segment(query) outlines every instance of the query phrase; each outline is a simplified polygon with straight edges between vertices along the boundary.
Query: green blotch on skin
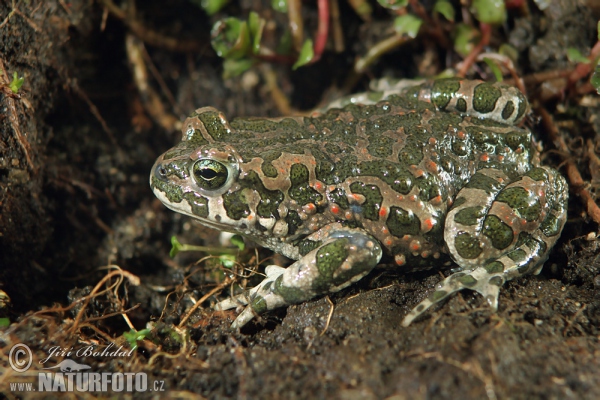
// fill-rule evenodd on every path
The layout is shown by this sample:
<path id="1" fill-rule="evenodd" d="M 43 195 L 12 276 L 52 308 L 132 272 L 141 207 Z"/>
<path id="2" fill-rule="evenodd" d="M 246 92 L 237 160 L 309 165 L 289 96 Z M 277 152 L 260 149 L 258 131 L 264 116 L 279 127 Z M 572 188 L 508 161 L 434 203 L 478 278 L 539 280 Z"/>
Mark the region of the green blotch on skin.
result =
<path id="1" fill-rule="evenodd" d="M 341 238 L 323 246 L 318 250 L 315 256 L 317 269 L 319 273 L 315 279 L 312 286 L 317 292 L 321 292 L 326 291 L 333 286 L 337 286 L 352 277 L 356 272 L 353 268 L 343 271 L 340 268 L 348 256 L 348 251 L 349 239 L 345 238 Z"/>
<path id="2" fill-rule="evenodd" d="M 515 210 L 520 217 L 530 222 L 540 219 L 541 214 L 541 205 L 537 197 L 531 205 L 530 203 L 531 197 L 528 191 L 521 187 L 513 187 L 511 188 L 507 188 L 499 194 L 496 200 L 505 203 L 510 207 Z"/>
<path id="3" fill-rule="evenodd" d="M 526 260 L 527 256 L 527 254 L 524 250 L 520 249 L 516 249 L 508 253 L 507 256 L 512 260 L 517 263 L 519 263 Z"/>
<path id="4" fill-rule="evenodd" d="M 473 175 L 465 187 L 470 188 L 476 189 L 480 189 L 484 191 L 489 194 L 494 193 L 501 189 L 502 185 L 496 180 L 481 173 L 477 173 Z"/>
<path id="5" fill-rule="evenodd" d="M 551 214 L 548 214 L 545 220 L 541 224 L 540 228 L 544 234 L 549 237 L 557 235 L 561 232 L 561 223 L 560 219 Z"/>
<path id="6" fill-rule="evenodd" d="M 303 205 L 310 203 L 316 204 L 321 201 L 322 195 L 309 186 L 309 172 L 306 166 L 301 164 L 293 164 L 290 170 L 290 176 L 291 186 L 289 190 L 289 197 L 298 202 L 298 204 Z"/>
<path id="7" fill-rule="evenodd" d="M 263 173 L 266 177 L 272 178 L 276 178 L 278 174 L 277 169 L 273 166 L 271 162 L 264 161 L 262 165 L 261 164 L 261 169 Z"/>
<path id="8" fill-rule="evenodd" d="M 335 189 L 335 190 L 327 193 L 327 196 L 329 203 L 333 203 L 337 204 L 340 208 L 344 209 L 348 209 L 349 207 L 349 203 L 347 197 L 345 193 L 342 189 L 338 188 Z"/>
<path id="9" fill-rule="evenodd" d="M 242 189 L 237 191 L 223 194 L 223 207 L 226 211 L 227 215 L 232 219 L 237 220 L 248 216 L 250 212 L 247 202 Z"/>
<path id="10" fill-rule="evenodd" d="M 380 178 L 384 182 L 388 184 L 396 192 L 404 194 L 408 194 L 412 188 L 414 178 L 403 164 L 394 163 L 386 161 L 369 161 L 347 166 L 349 167 L 350 176 L 372 176 Z"/>
<path id="11" fill-rule="evenodd" d="M 466 113 L 467 111 L 467 104 L 465 100 L 466 99 L 460 98 L 457 100 L 456 107 L 457 111 L 461 112 L 462 113 Z"/>
<path id="12" fill-rule="evenodd" d="M 504 266 L 502 263 L 498 261 L 494 261 L 485 265 L 484 268 L 489 274 L 493 274 L 502 273 L 504 270 Z"/>
<path id="13" fill-rule="evenodd" d="M 252 171 L 239 181 L 244 186 L 259 193 L 261 199 L 257 206 L 257 213 L 260 217 L 267 218 L 273 217 L 279 220 L 279 215 L 278 208 L 284 197 L 283 193 L 278 190 L 270 190 L 266 189 L 257 173 Z"/>
<path id="14" fill-rule="evenodd" d="M 502 278 L 499 276 L 495 276 L 491 278 L 490 279 L 488 282 L 490 285 L 498 286 L 498 287 L 502 286 L 504 282 Z"/>
<path id="15" fill-rule="evenodd" d="M 457 277 L 457 281 L 461 283 L 462 285 L 466 287 L 470 287 L 474 286 L 477 282 L 477 280 L 473 277 L 470 275 L 464 275 L 458 278 Z"/>
<path id="16" fill-rule="evenodd" d="M 379 212 L 381 205 L 383 201 L 383 197 L 378 187 L 374 185 L 367 185 L 359 182 L 355 182 L 350 185 L 351 192 L 365 196 L 365 202 L 361 205 L 362 209 L 362 215 L 367 219 L 375 221 L 379 219 Z"/>
<path id="17" fill-rule="evenodd" d="M 549 178 L 547 173 L 545 169 L 541 168 L 533 168 L 532 170 L 528 171 L 525 175 L 536 181 L 547 182 Z"/>
<path id="18" fill-rule="evenodd" d="M 505 136 L 507 145 L 513 150 L 515 150 L 522 146 L 526 147 L 531 144 L 531 133 L 524 131 L 514 131 L 509 133 Z"/>
<path id="19" fill-rule="evenodd" d="M 502 93 L 501 90 L 488 83 L 483 83 L 476 86 L 473 93 L 473 106 L 474 110 L 482 114 L 489 113 L 493 112 L 496 106 L 497 100 L 501 97 Z"/>
<path id="20" fill-rule="evenodd" d="M 180 203 L 183 199 L 183 191 L 181 187 L 177 185 L 170 184 L 169 182 L 165 182 L 158 179 L 152 176 L 152 180 L 151 187 L 159 190 L 164 193 L 165 197 L 169 200 L 170 203 Z"/>
<path id="21" fill-rule="evenodd" d="M 419 190 L 419 197 L 427 201 L 429 201 L 435 197 L 439 195 L 443 198 L 447 198 L 447 193 L 443 186 L 434 174 L 429 174 L 417 179 L 416 183 Z"/>
<path id="22" fill-rule="evenodd" d="M 462 196 L 456 198 L 453 204 L 453 209 L 455 209 L 463 205 L 467 201 L 466 197 Z"/>
<path id="23" fill-rule="evenodd" d="M 285 220 L 288 226 L 288 235 L 294 235 L 297 230 L 302 224 L 303 222 L 298 213 L 294 211 L 290 211 L 286 217 L 285 216 Z"/>
<path id="24" fill-rule="evenodd" d="M 196 115 L 196 116 L 203 124 L 209 135 L 216 141 L 220 141 L 224 139 L 228 133 L 224 125 L 218 112 L 211 111 L 207 111 Z"/>
<path id="25" fill-rule="evenodd" d="M 266 301 L 262 296 L 258 295 L 256 295 L 252 300 L 250 306 L 251 304 L 251 308 L 258 314 L 261 314 L 267 311 L 268 311 L 268 309 Z"/>
<path id="26" fill-rule="evenodd" d="M 298 249 L 300 256 L 304 256 L 309 253 L 313 250 L 319 247 L 322 243 L 322 241 L 315 241 L 307 239 L 300 241 L 296 246 Z"/>
<path id="27" fill-rule="evenodd" d="M 523 94 L 519 92 L 518 95 L 518 111 L 516 119 L 517 121 L 521 119 L 525 113 L 528 107 L 528 102 L 527 100 Z"/>
<path id="28" fill-rule="evenodd" d="M 297 304 L 307 300 L 307 293 L 302 289 L 293 287 L 283 286 L 283 276 L 279 276 L 275 281 L 273 285 L 273 292 L 279 295 L 289 304 Z"/>
<path id="29" fill-rule="evenodd" d="M 439 301 L 446 297 L 448 294 L 448 292 L 447 291 L 439 290 L 438 291 L 434 291 L 429 297 L 429 300 L 434 303 Z"/>
<path id="30" fill-rule="evenodd" d="M 183 199 L 187 201 L 191 208 L 193 215 L 204 218 L 208 217 L 209 214 L 208 199 L 196 193 L 188 192 L 183 195 Z"/>
<path id="31" fill-rule="evenodd" d="M 455 247 L 459 255 L 463 258 L 468 259 L 472 259 L 476 258 L 480 255 L 483 250 L 479 241 L 468 233 L 464 232 L 459 232 L 455 240 Z"/>
<path id="32" fill-rule="evenodd" d="M 176 158 L 182 157 L 189 158 L 189 153 L 195 149 L 200 146 L 208 143 L 201 135 L 200 131 L 195 129 L 198 133 L 193 135 L 192 139 L 182 141 L 178 144 L 166 152 L 163 156 L 163 160 L 170 160 Z M 196 137 L 199 136 L 199 139 Z"/>
<path id="33" fill-rule="evenodd" d="M 233 120 L 230 124 L 232 128 L 241 132 L 250 132 L 252 137 L 257 133 L 266 133 L 276 131 L 299 131 L 300 126 L 298 122 L 291 118 L 285 118 L 281 120 L 255 118 L 250 119 L 238 118 Z"/>
<path id="34" fill-rule="evenodd" d="M 165 170 L 167 176 L 175 176 L 182 180 L 189 178 L 189 160 L 181 159 L 183 160 L 174 160 L 163 164 L 162 166 Z"/>
<path id="35" fill-rule="evenodd" d="M 431 92 L 431 99 L 433 104 L 440 110 L 444 110 L 460 88 L 460 81 L 453 79 L 442 79 L 434 82 Z"/>
<path id="36" fill-rule="evenodd" d="M 411 211 L 407 211 L 401 208 L 393 206 L 390 210 L 386 224 L 391 234 L 400 238 L 406 235 L 415 235 L 419 233 L 421 224 L 419 218 Z"/>
<path id="37" fill-rule="evenodd" d="M 482 233 L 486 236 L 490 238 L 493 247 L 500 250 L 507 248 L 513 241 L 514 237 L 514 234 L 511 228 L 497 217 L 496 215 L 490 215 L 485 218 L 483 225 Z"/>
<path id="38" fill-rule="evenodd" d="M 479 219 L 485 216 L 485 211 L 483 207 L 479 206 L 469 207 L 461 210 L 456 213 L 453 220 L 457 223 L 470 226 L 478 224 Z"/>
<path id="39" fill-rule="evenodd" d="M 199 129 L 190 129 L 189 131 L 184 133 L 184 135 L 186 135 L 185 141 L 181 143 L 186 143 L 192 146 L 197 147 L 207 144 L 208 144 L 208 142 L 204 137 Z"/>
<path id="40" fill-rule="evenodd" d="M 533 252 L 538 253 L 543 253 L 546 251 L 547 247 L 546 243 L 542 241 L 537 239 L 529 233 L 525 232 L 521 232 L 518 237 L 517 242 L 515 246 L 517 248 L 522 247 L 520 246 L 525 245 Z"/>
<path id="41" fill-rule="evenodd" d="M 514 103 L 512 101 L 508 101 L 502 111 L 501 115 L 504 120 L 506 120 L 510 118 L 513 113 L 515 109 Z"/>

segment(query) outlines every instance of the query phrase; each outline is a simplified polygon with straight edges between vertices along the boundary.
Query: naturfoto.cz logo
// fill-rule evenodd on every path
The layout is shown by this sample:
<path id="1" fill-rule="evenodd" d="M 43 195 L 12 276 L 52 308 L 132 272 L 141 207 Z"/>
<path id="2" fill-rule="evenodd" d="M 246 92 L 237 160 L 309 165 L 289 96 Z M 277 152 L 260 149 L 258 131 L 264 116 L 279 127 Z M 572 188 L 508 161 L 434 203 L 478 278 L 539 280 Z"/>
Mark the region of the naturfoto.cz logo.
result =
<path id="1" fill-rule="evenodd" d="M 56 365 L 42 368 L 51 372 L 27 372 L 33 361 L 33 354 L 27 345 L 20 343 L 13 346 L 9 353 L 9 365 L 15 371 L 30 379 L 26 382 L 10 382 L 10 391 L 15 392 L 130 392 L 164 391 L 164 381 L 153 381 L 149 388 L 147 374 L 142 372 L 135 373 L 119 372 L 90 372 L 91 366 L 66 358 Z M 110 349 L 115 346 L 111 344 L 101 351 L 97 351 L 91 346 L 76 350 L 71 349 L 65 350 L 55 346 L 49 350 L 50 355 L 38 362 L 43 365 L 53 356 L 89 355 L 109 357 L 116 357 L 129 355 L 133 352 L 122 351 L 122 347 Z M 36 382 L 31 382 L 31 377 L 37 378 Z M 36 388 L 33 383 L 37 383 Z"/>

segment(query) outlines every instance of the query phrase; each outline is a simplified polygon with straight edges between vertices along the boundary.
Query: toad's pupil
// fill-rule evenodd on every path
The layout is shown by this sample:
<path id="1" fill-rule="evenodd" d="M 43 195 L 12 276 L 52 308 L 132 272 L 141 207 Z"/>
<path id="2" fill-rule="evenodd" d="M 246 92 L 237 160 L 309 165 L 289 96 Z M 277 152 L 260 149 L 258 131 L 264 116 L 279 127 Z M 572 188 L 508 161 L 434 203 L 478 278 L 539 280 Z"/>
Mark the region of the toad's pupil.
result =
<path id="1" fill-rule="evenodd" d="M 217 175 L 217 173 L 215 170 L 208 168 L 204 168 L 206 169 L 201 169 L 199 172 L 199 174 L 202 178 L 206 180 L 210 180 L 214 179 Z"/>

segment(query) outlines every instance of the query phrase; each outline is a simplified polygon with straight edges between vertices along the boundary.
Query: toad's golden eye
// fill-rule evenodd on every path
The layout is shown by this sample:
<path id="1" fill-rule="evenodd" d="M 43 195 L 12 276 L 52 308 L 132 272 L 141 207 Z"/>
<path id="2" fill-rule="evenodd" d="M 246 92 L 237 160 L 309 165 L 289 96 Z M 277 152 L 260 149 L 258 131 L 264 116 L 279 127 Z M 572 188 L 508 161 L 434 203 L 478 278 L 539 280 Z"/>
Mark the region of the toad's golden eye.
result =
<path id="1" fill-rule="evenodd" d="M 228 170 L 225 165 L 217 161 L 208 159 L 202 159 L 194 163 L 192 167 L 192 171 L 196 184 L 203 189 L 210 190 L 216 190 L 222 187 L 227 182 L 228 174 Z"/>

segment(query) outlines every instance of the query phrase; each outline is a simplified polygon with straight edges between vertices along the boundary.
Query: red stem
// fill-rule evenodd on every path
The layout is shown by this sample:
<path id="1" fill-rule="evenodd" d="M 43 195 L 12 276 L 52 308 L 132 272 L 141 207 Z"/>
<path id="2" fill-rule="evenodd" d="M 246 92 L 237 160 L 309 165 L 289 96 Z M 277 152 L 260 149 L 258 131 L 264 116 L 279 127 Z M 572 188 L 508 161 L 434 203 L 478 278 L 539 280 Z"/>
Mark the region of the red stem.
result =
<path id="1" fill-rule="evenodd" d="M 318 61 L 321 57 L 325 48 L 328 37 L 329 25 L 329 0 L 318 0 L 318 12 L 319 20 L 317 34 L 315 39 L 314 48 L 314 55 L 311 63 Z"/>

